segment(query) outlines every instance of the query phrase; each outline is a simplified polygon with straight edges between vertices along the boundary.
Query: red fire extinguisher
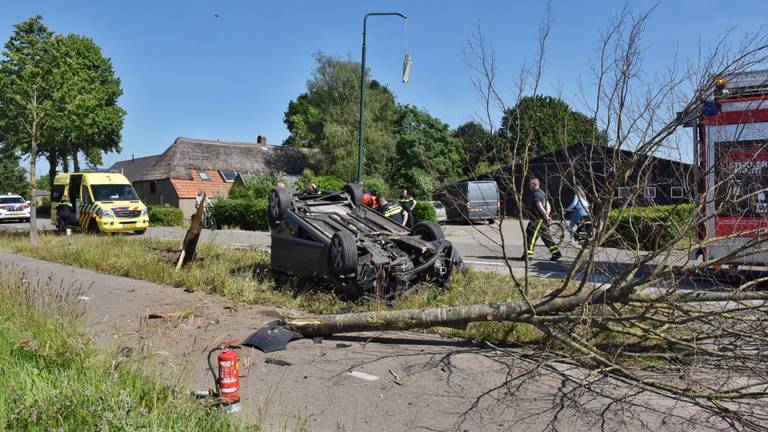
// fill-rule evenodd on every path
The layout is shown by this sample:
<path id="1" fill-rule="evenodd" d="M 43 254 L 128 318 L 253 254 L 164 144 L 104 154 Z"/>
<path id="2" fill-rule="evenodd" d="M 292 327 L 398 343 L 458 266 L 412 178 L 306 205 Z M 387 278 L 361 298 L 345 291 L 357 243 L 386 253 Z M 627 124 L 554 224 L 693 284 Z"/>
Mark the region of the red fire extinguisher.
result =
<path id="1" fill-rule="evenodd" d="M 209 368 L 213 376 L 215 382 L 218 395 L 225 404 L 233 404 L 239 402 L 240 398 L 239 369 L 239 361 L 237 352 L 234 350 L 240 347 L 234 345 L 240 340 L 236 339 L 232 339 L 215 348 L 209 352 Z M 214 372 L 210 360 L 211 354 L 216 351 L 221 351 L 217 357 L 218 365 L 218 377 Z"/>

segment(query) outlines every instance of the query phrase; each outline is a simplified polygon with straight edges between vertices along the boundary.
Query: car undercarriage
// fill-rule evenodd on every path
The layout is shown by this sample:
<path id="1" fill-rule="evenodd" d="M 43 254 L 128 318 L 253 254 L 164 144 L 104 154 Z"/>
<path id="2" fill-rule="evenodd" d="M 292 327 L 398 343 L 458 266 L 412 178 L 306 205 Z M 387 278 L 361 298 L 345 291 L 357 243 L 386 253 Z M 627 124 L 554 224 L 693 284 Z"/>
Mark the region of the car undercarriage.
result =
<path id="1" fill-rule="evenodd" d="M 321 277 L 332 281 L 339 292 L 349 299 L 360 297 L 390 301 L 400 295 L 414 292 L 426 284 L 446 288 L 454 269 L 466 270 L 461 257 L 449 241 L 445 239 L 439 226 L 432 222 L 419 222 L 411 230 L 385 217 L 376 211 L 361 204 L 362 187 L 350 183 L 343 192 L 322 192 L 318 194 L 289 197 L 285 189 L 277 188 L 271 193 L 268 214 L 272 243 L 272 267 L 274 271 L 301 276 Z"/>

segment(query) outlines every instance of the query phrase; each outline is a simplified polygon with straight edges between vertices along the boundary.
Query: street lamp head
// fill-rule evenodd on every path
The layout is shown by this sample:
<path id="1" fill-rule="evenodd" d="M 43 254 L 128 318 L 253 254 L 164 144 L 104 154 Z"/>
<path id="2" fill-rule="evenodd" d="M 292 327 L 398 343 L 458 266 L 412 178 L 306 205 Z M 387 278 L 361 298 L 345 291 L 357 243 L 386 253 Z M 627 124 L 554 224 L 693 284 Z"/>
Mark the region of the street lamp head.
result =
<path id="1" fill-rule="evenodd" d="M 410 54 L 405 54 L 405 56 L 403 64 L 403 70 L 402 81 L 403 83 L 407 83 L 409 79 L 411 71 L 412 65 L 412 58 Z"/>

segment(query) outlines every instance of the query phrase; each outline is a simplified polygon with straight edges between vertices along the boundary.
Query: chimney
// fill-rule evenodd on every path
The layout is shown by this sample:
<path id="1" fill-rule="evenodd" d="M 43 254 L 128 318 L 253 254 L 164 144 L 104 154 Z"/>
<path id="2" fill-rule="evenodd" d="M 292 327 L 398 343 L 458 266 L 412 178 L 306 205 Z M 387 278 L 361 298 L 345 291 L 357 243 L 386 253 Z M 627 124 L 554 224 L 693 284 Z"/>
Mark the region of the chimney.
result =
<path id="1" fill-rule="evenodd" d="M 257 144 L 262 145 L 267 145 L 267 139 L 266 137 L 262 135 L 258 135 L 257 140 Z"/>

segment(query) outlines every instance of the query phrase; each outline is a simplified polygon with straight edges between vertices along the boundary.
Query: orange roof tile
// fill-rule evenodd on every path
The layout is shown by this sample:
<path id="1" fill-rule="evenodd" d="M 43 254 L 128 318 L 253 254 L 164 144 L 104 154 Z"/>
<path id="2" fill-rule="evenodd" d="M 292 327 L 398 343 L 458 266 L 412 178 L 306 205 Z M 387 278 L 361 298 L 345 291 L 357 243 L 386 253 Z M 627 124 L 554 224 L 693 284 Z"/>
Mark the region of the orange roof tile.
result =
<path id="1" fill-rule="evenodd" d="M 205 171 L 211 180 L 201 180 L 197 170 L 191 170 L 192 180 L 171 178 L 170 181 L 176 191 L 179 199 L 194 198 L 198 192 L 205 192 L 208 197 L 214 198 L 227 197 L 232 184 L 224 181 L 216 170 L 211 170 Z"/>

